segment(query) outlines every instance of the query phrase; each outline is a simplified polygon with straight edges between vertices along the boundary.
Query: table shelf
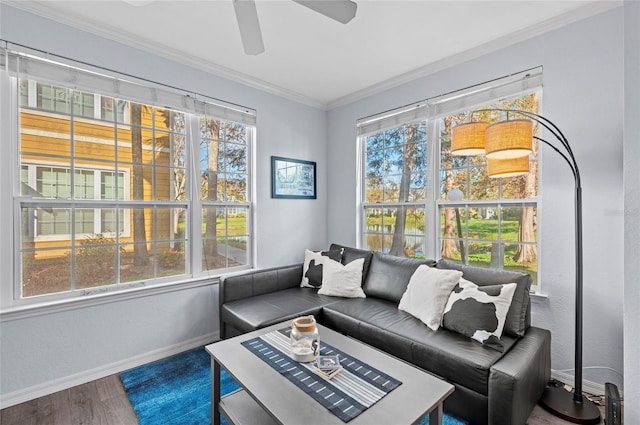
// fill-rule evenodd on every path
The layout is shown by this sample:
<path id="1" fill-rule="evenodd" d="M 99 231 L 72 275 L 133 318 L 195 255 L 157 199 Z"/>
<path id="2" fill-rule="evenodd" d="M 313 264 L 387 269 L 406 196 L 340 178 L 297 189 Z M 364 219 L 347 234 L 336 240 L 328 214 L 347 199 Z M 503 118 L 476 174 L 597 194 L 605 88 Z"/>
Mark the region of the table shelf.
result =
<path id="1" fill-rule="evenodd" d="M 230 425 L 277 425 L 277 422 L 245 391 L 240 389 L 221 398 L 219 406 L 220 413 L 224 415 Z"/>

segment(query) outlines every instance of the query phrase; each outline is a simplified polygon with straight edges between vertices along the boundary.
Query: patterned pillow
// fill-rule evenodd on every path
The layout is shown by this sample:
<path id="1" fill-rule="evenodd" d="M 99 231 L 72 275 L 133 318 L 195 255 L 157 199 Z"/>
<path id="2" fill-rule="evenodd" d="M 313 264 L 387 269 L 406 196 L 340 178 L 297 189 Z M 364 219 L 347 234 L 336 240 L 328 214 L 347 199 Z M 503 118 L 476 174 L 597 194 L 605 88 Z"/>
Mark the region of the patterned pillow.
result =
<path id="1" fill-rule="evenodd" d="M 440 327 L 442 320 L 443 312 L 453 288 L 458 284 L 463 273 L 455 270 L 444 270 L 438 269 L 424 265 L 420 265 L 415 271 L 410 279 L 406 290 L 399 303 L 398 308 L 410 314 L 419 319 L 434 331 Z"/>
<path id="2" fill-rule="evenodd" d="M 342 249 L 317 252 L 311 251 L 307 249 L 305 252 L 305 258 L 303 268 L 303 275 L 301 283 L 301 287 L 319 288 L 322 286 L 323 272 L 323 267 L 324 261 L 328 258 L 332 260 L 340 262 L 342 257 Z"/>
<path id="3" fill-rule="evenodd" d="M 500 340 L 504 327 L 507 314 L 517 285 L 513 283 L 494 285 L 479 286 L 461 277 L 459 284 L 455 286 L 444 309 L 443 322 L 443 327 L 469 337 L 485 345 L 502 352 L 505 348 Z"/>

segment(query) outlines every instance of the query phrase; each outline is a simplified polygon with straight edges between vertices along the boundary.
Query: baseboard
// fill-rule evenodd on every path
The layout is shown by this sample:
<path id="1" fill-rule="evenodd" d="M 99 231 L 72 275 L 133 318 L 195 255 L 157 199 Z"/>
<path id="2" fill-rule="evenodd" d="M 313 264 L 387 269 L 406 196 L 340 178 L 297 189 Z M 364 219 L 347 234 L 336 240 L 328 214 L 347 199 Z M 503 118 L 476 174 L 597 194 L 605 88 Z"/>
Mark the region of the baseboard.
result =
<path id="1" fill-rule="evenodd" d="M 120 361 L 109 364 L 68 376 L 2 395 L 0 395 L 0 408 L 4 408 L 12 406 L 60 391 L 95 380 L 100 379 L 133 368 L 194 348 L 208 344 L 219 339 L 219 332 L 215 332 L 210 334 L 205 335 L 173 345 L 142 354 Z"/>
<path id="2" fill-rule="evenodd" d="M 582 386 L 583 391 L 593 395 L 605 395 L 605 386 L 606 385 L 583 379 Z M 552 370 L 551 374 L 551 378 L 560 381 L 569 385 L 573 385 L 574 381 L 574 376 L 563 372 L 554 371 Z"/>

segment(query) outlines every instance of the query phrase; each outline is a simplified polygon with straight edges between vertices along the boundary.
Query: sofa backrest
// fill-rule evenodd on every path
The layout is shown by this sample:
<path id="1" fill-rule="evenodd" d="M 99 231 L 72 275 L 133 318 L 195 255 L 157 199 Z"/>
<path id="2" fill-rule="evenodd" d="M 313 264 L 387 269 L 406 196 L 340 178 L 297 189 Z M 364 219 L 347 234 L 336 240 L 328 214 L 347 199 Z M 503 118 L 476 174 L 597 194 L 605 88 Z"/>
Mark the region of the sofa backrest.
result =
<path id="1" fill-rule="evenodd" d="M 517 286 L 507 316 L 504 329 L 505 333 L 512 336 L 523 336 L 530 325 L 530 297 L 531 277 L 529 274 L 511 271 L 477 267 L 463 265 L 442 259 L 437 264 L 437 268 L 458 270 L 463 272 L 463 277 L 468 280 L 480 286 L 510 283 L 516 283 Z"/>
<path id="2" fill-rule="evenodd" d="M 295 264 L 297 265 L 285 266 L 253 271 L 248 273 L 234 275 L 224 276 L 220 279 L 219 299 L 220 307 L 225 303 L 237 300 L 300 286 L 303 268 L 303 264 Z"/>
<path id="3" fill-rule="evenodd" d="M 504 332 L 511 336 L 523 336 L 531 323 L 531 307 L 530 296 L 531 278 L 529 274 L 511 271 L 462 265 L 458 263 L 445 260 L 417 259 L 393 256 L 388 254 L 344 246 L 335 243 L 330 245 L 330 250 L 343 249 L 342 263 L 347 264 L 355 259 L 364 258 L 363 275 L 363 289 L 367 297 L 375 297 L 398 303 L 406 290 L 411 277 L 419 265 L 425 264 L 431 267 L 459 270 L 463 272 L 464 278 L 480 286 L 509 283 L 516 283 L 517 287 L 505 323 Z"/>
<path id="4" fill-rule="evenodd" d="M 345 265 L 357 259 L 363 258 L 364 260 L 362 278 L 362 282 L 364 283 L 368 274 L 373 254 L 372 251 L 354 248 L 332 243 L 330 246 L 330 251 L 337 250 L 343 250 L 342 254 L 342 258 L 341 262 Z"/>
<path id="5" fill-rule="evenodd" d="M 408 258 L 394 256 L 378 252 L 374 252 L 368 272 L 363 287 L 363 289 L 367 297 L 374 297 L 389 300 L 398 304 L 407 287 L 410 279 L 417 268 L 421 265 L 427 265 L 432 267 L 436 265 L 436 260 Z"/>

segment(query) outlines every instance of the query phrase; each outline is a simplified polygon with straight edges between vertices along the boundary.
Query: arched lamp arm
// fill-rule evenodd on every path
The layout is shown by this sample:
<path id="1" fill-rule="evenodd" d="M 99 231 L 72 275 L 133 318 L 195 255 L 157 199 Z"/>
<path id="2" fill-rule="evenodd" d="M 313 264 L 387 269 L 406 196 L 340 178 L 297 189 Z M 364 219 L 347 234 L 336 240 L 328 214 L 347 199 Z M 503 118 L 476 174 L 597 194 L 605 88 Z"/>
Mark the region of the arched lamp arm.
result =
<path id="1" fill-rule="evenodd" d="M 553 144 L 543 139 L 533 135 L 533 138 L 539 141 L 544 143 L 550 147 L 560 155 L 567 163 L 571 169 L 577 187 L 579 184 L 579 180 L 575 164 L 569 157 Z"/>

